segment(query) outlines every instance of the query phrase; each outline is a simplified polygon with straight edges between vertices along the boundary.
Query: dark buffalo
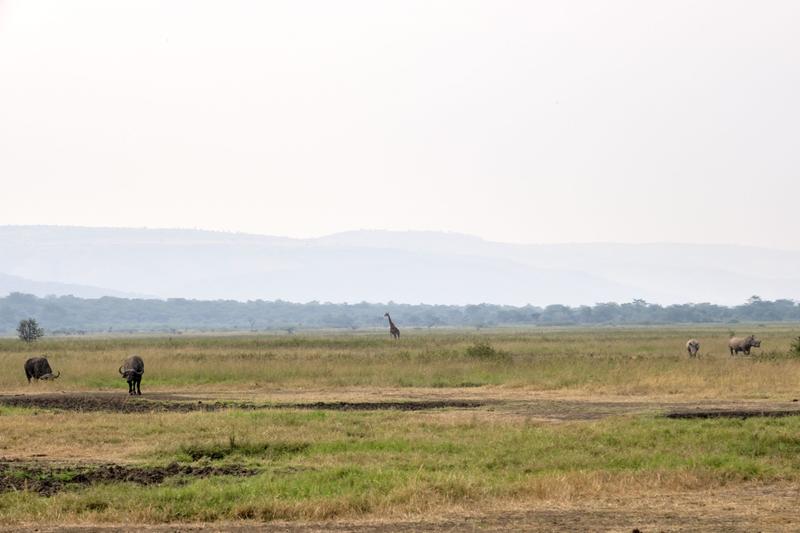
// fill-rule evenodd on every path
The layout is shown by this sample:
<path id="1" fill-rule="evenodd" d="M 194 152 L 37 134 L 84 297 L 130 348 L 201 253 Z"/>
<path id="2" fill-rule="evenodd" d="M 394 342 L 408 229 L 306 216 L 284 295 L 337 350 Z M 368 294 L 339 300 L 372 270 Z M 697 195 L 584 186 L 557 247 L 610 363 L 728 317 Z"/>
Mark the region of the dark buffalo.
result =
<path id="1" fill-rule="evenodd" d="M 119 372 L 123 378 L 127 380 L 129 387 L 129 395 L 141 395 L 141 391 L 140 387 L 142 376 L 144 372 L 144 363 L 141 357 L 135 355 L 127 358 L 119 369 Z"/>
<path id="2" fill-rule="evenodd" d="M 25 371 L 29 384 L 31 379 L 38 380 L 40 379 L 45 380 L 57 379 L 60 375 L 60 371 L 54 375 L 48 361 L 45 357 L 35 357 L 28 359 L 25 363 Z"/>

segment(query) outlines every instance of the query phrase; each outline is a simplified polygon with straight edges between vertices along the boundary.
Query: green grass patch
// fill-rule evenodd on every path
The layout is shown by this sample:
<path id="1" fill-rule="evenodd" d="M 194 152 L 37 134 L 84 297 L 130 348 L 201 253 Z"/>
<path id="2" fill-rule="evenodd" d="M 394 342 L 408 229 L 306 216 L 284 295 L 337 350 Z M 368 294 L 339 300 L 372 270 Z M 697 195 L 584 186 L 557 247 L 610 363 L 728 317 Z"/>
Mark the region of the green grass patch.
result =
<path id="1" fill-rule="evenodd" d="M 138 352 L 145 360 L 143 392 L 217 394 L 278 398 L 287 391 L 308 391 L 332 397 L 378 393 L 383 387 L 488 388 L 480 391 L 435 391 L 436 396 L 458 398 L 482 395 L 513 398 L 509 403 L 462 412 L 346 411 L 237 408 L 236 400 L 224 400 L 230 408 L 208 412 L 117 413 L 0 407 L 0 451 L 8 458 L 44 452 L 47 464 L 60 458 L 103 457 L 99 461 L 170 464 L 179 459 L 181 468 L 230 468 L 243 463 L 259 475 L 251 477 L 214 474 L 204 480 L 188 475 L 145 486 L 122 482 L 72 483 L 73 467 L 39 475 L 63 482 L 64 488 L 48 498 L 26 491 L 0 493 L 0 524 L 40 521 L 159 523 L 169 521 L 311 519 L 424 514 L 443 508 L 461 509 L 496 500 L 511 502 L 626 493 L 633 484 L 639 490 L 688 490 L 744 482 L 800 481 L 800 417 L 691 420 L 669 420 L 652 416 L 625 417 L 546 424 L 525 420 L 524 405 L 529 392 L 564 391 L 602 400 L 604 394 L 634 397 L 762 398 L 784 401 L 796 397 L 800 374 L 800 358 L 787 356 L 798 333 L 790 324 L 758 329 L 764 348 L 750 357 L 729 357 L 726 327 L 686 327 L 405 332 L 400 342 L 379 333 L 153 338 L 44 339 L 33 348 L 11 340 L 0 340 L 0 368 L 18 369 L 0 374 L 0 388 L 14 394 L 115 389 L 123 396 L 128 388 L 116 371 L 125 356 Z M 62 376 L 58 381 L 27 386 L 21 367 L 27 357 L 44 353 Z M 684 344 L 689 336 L 701 339 L 701 357 L 688 359 Z M 13 462 L 8 462 L 1 474 L 16 477 Z"/>
<path id="2" fill-rule="evenodd" d="M 167 426 L 152 415 L 58 415 L 59 430 L 68 431 L 72 425 L 84 433 L 124 430 L 138 436 L 138 426 L 162 427 L 152 438 L 185 441 L 168 456 L 189 461 L 245 461 L 264 473 L 251 477 L 219 476 L 202 479 L 188 477 L 151 486 L 113 483 L 68 488 L 50 497 L 15 493 L 0 494 L 0 519 L 5 523 L 67 516 L 75 520 L 148 522 L 252 519 L 328 519 L 365 516 L 388 511 L 406 513 L 496 499 L 533 499 L 561 494 L 575 495 L 626 491 L 632 482 L 642 491 L 666 486 L 670 490 L 711 487 L 726 483 L 785 480 L 800 481 L 800 420 L 796 417 L 735 419 L 673 420 L 649 416 L 539 425 L 517 420 L 488 422 L 481 418 L 448 421 L 419 417 L 417 413 L 316 413 L 267 411 L 161 415 Z M 154 449 L 143 461 L 164 461 L 164 452 Z M 209 437 L 206 443 L 195 442 L 198 431 Z M 130 501 L 138 502 L 132 515 Z"/>

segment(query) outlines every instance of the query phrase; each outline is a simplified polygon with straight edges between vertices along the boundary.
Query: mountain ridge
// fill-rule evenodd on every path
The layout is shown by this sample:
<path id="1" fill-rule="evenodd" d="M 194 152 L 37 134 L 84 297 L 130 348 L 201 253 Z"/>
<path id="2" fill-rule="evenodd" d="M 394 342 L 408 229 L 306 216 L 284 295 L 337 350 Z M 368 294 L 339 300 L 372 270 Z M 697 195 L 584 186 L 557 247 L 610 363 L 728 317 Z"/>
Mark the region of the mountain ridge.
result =
<path id="1" fill-rule="evenodd" d="M 356 230 L 307 239 L 194 229 L 90 228 L 71 226 L 6 226 L 0 226 L 0 273 L 34 282 L 89 287 L 116 293 L 168 298 L 361 302 L 366 301 L 443 304 L 490 303 L 516 305 L 579 305 L 610 301 L 624 302 L 639 298 L 658 303 L 710 302 L 734 306 L 755 293 L 770 299 L 800 298 L 800 252 L 742 245 L 663 243 L 516 244 L 495 242 L 462 233 L 423 231 Z"/>

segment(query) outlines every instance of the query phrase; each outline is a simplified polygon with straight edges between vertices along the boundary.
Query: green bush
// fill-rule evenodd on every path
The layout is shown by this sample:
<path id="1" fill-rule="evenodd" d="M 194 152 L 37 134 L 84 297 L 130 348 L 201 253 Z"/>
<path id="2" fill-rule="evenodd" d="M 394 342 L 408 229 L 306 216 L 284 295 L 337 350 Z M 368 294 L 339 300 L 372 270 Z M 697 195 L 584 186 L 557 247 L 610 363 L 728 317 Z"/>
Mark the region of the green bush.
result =
<path id="1" fill-rule="evenodd" d="M 466 349 L 466 355 L 469 357 L 478 359 L 500 361 L 510 361 L 511 359 L 510 354 L 497 350 L 487 342 L 483 341 L 477 341 Z"/>
<path id="2" fill-rule="evenodd" d="M 35 319 L 29 318 L 29 319 L 20 321 L 17 330 L 19 339 L 26 342 L 32 342 L 38 339 L 44 335 L 44 330 L 40 327 Z"/>
<path id="3" fill-rule="evenodd" d="M 795 357 L 800 357 L 800 336 L 798 336 L 792 343 L 790 347 L 789 355 Z"/>

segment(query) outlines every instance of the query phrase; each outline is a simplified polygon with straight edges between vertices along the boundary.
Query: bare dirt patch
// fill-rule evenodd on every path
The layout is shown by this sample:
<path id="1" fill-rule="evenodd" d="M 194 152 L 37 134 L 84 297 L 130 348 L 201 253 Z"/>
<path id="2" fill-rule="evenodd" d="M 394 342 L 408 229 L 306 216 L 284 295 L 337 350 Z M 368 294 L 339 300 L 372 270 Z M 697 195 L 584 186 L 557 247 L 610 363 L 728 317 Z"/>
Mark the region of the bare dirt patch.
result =
<path id="1" fill-rule="evenodd" d="M 167 395 L 159 395 L 152 399 L 115 394 L 99 393 L 72 393 L 66 394 L 20 395 L 0 397 L 0 406 L 49 409 L 83 412 L 99 411 L 128 413 L 213 411 L 232 408 L 249 410 L 258 409 L 299 409 L 345 411 L 364 411 L 387 410 L 416 411 L 449 408 L 464 409 L 482 407 L 486 403 L 473 400 L 447 399 L 375 402 L 339 401 L 327 402 L 321 401 L 306 403 L 256 403 L 244 401 L 223 401 L 210 398 L 198 399 L 174 398 Z"/>
<path id="2" fill-rule="evenodd" d="M 103 483 L 126 482 L 142 485 L 153 485 L 163 483 L 166 479 L 179 476 L 193 478 L 227 475 L 242 477 L 255 475 L 259 471 L 237 465 L 209 466 L 194 466 L 175 463 L 159 467 L 132 466 L 109 463 L 99 464 L 60 465 L 37 462 L 0 459 L 0 493 L 14 491 L 32 491 L 44 496 L 49 496 L 67 489 Z"/>
<path id="3" fill-rule="evenodd" d="M 673 412 L 667 413 L 664 417 L 672 419 L 699 419 L 722 418 L 737 418 L 744 419 L 754 417 L 775 417 L 800 416 L 800 410 L 741 410 L 732 409 L 728 410 L 711 410 L 703 411 Z"/>
<path id="4" fill-rule="evenodd" d="M 142 397 L 133 397 L 123 394 L 108 392 L 63 393 L 0 395 L 0 406 L 80 412 L 146 413 L 151 412 L 207 412 L 228 409 L 254 410 L 265 409 L 297 409 L 359 412 L 385 410 L 420 412 L 457 411 L 480 409 L 493 416 L 508 416 L 547 421 L 592 421 L 614 416 L 647 414 L 662 415 L 672 419 L 720 418 L 745 418 L 757 416 L 778 417 L 800 415 L 800 403 L 753 400 L 690 400 L 666 401 L 648 398 L 637 399 L 595 398 L 521 397 L 517 399 L 507 396 L 457 397 L 444 395 L 396 397 L 381 401 L 376 398 L 335 398 L 329 399 L 301 397 L 303 401 L 295 401 L 289 396 L 277 401 L 273 398 L 258 401 L 245 397 L 206 396 L 156 393 Z"/>
<path id="5" fill-rule="evenodd" d="M 424 401 L 402 401 L 380 402 L 326 402 L 283 404 L 276 404 L 271 406 L 274 408 L 290 408 L 320 410 L 353 411 L 389 410 L 416 411 L 449 408 L 465 409 L 481 407 L 486 403 L 470 400 L 428 400 Z"/>
<path id="6" fill-rule="evenodd" d="M 50 409 L 83 412 L 106 411 L 110 412 L 137 413 L 160 411 L 182 412 L 203 411 L 213 411 L 225 407 L 225 402 L 181 401 L 148 400 L 123 396 L 98 395 L 94 394 L 65 394 L 63 395 L 23 395 L 0 398 L 0 405 L 11 407 Z"/>
<path id="7" fill-rule="evenodd" d="M 584 421 L 599 420 L 607 417 L 646 414 L 676 419 L 709 418 L 719 418 L 723 417 L 742 418 L 758 416 L 785 416 L 800 415 L 800 404 L 789 402 L 734 400 L 719 401 L 715 400 L 660 401 L 648 400 L 611 401 L 588 399 L 533 399 L 520 401 L 507 401 L 490 408 L 510 415 L 548 421 Z"/>

